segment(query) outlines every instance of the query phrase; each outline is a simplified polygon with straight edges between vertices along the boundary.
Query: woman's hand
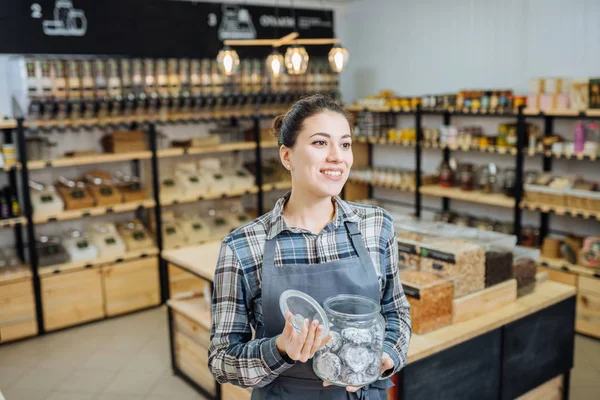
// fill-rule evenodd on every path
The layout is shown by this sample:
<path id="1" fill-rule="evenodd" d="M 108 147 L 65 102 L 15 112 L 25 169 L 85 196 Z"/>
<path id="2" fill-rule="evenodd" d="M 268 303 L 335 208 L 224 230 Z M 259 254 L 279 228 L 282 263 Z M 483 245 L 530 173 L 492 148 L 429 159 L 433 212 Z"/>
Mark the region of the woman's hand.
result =
<path id="1" fill-rule="evenodd" d="M 394 368 L 394 363 L 390 356 L 386 353 L 384 352 L 382 356 L 381 367 L 381 372 L 382 374 L 386 371 L 390 369 Z M 346 390 L 353 393 L 357 391 L 362 388 L 362 386 L 358 387 L 356 386 L 348 386 L 347 385 Z M 331 383 L 327 382 L 323 382 L 323 386 L 327 387 L 332 385 Z"/>
<path id="2" fill-rule="evenodd" d="M 308 318 L 304 320 L 303 326 L 301 331 L 297 332 L 292 325 L 291 320 L 292 313 L 288 311 L 286 314 L 286 322 L 282 334 L 277 337 L 276 342 L 277 348 L 281 354 L 286 354 L 290 359 L 302 362 L 306 362 L 313 357 L 316 352 L 323 346 L 327 344 L 331 338 L 331 335 L 324 339 L 322 337 L 323 326 L 318 324 L 316 320 L 309 324 Z"/>

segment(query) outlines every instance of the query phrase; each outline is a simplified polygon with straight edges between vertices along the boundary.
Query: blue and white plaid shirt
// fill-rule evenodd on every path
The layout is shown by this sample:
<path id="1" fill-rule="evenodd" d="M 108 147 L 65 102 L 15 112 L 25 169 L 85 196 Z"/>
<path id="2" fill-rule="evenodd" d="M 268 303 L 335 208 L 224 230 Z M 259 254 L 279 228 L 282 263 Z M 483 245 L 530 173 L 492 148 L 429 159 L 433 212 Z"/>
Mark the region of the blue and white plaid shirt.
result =
<path id="1" fill-rule="evenodd" d="M 276 347 L 275 338 L 253 339 L 253 332 L 264 326 L 265 318 L 263 314 L 261 292 L 263 252 L 266 240 L 279 235 L 275 257 L 275 267 L 298 264 L 318 264 L 357 256 L 343 222 L 349 221 L 357 223 L 376 270 L 380 285 L 382 314 L 386 321 L 386 332 L 384 350 L 394 361 L 394 374 L 406 364 L 408 348 L 411 332 L 410 306 L 404 295 L 398 272 L 398 250 L 392 217 L 386 211 L 378 207 L 345 202 L 338 197 L 334 197 L 335 213 L 333 220 L 317 235 L 307 230 L 288 227 L 283 218 L 283 206 L 290 196 L 289 192 L 275 204 L 274 209 L 250 223 L 235 230 L 223 240 L 215 274 L 212 304 L 212 318 L 211 341 L 209 349 L 209 368 L 220 383 L 228 382 L 245 387 L 262 387 L 272 382 L 280 374 L 294 365 L 290 359 L 282 357 Z"/>

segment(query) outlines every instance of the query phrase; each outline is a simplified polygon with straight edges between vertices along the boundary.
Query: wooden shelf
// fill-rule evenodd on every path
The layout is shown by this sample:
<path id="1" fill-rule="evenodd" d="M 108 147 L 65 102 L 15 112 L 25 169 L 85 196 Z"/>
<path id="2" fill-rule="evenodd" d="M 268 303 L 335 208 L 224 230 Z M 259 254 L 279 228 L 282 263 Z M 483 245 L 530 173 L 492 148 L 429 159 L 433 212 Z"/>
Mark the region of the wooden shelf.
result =
<path id="1" fill-rule="evenodd" d="M 190 155 L 206 154 L 224 152 L 247 150 L 251 150 L 256 148 L 256 142 L 239 142 L 237 143 L 226 143 L 213 146 L 183 148 L 176 148 L 162 149 L 157 151 L 158 158 L 176 157 L 189 154 Z"/>
<path id="2" fill-rule="evenodd" d="M 264 192 L 268 192 L 276 190 L 288 190 L 292 188 L 292 184 L 291 181 L 286 181 L 282 182 L 263 184 L 262 187 L 262 191 Z"/>
<path id="3" fill-rule="evenodd" d="M 523 113 L 528 116 L 550 116 L 563 117 L 600 118 L 600 109 L 589 109 L 585 110 L 571 109 L 552 109 L 545 111 L 539 109 L 531 108 L 526 108 Z"/>
<path id="4" fill-rule="evenodd" d="M 175 123 L 182 122 L 196 123 L 228 120 L 234 117 L 242 119 L 251 119 L 256 114 L 252 111 L 247 113 L 229 109 L 229 111 L 217 110 L 213 110 L 202 113 L 178 113 L 165 116 L 156 115 L 152 116 L 145 115 L 141 116 L 111 117 L 83 119 L 47 120 L 32 120 L 24 121 L 24 127 L 34 129 L 38 128 L 45 129 L 49 129 L 56 128 L 61 129 L 72 128 L 74 129 L 89 126 L 102 126 L 123 124 L 142 123 Z M 274 115 L 274 110 L 265 110 L 259 113 L 259 117 L 269 117 Z"/>
<path id="5" fill-rule="evenodd" d="M 345 107 L 347 111 L 352 112 L 391 112 L 393 111 L 392 107 L 388 106 L 364 106 L 356 104 L 352 104 L 350 105 L 346 105 Z"/>
<path id="6" fill-rule="evenodd" d="M 588 117 L 596 118 L 600 118 L 600 109 L 589 109 L 585 112 Z"/>
<path id="7" fill-rule="evenodd" d="M 482 147 L 473 145 L 469 147 L 459 146 L 451 146 L 446 144 L 432 143 L 424 143 L 423 146 L 424 148 L 443 149 L 448 149 L 452 151 L 477 152 L 505 155 L 505 154 L 516 155 L 518 152 L 517 148 L 512 147 L 490 146 Z"/>
<path id="8" fill-rule="evenodd" d="M 267 141 L 261 141 L 260 143 L 260 147 L 263 148 L 278 148 L 279 146 L 279 145 L 278 141 L 274 140 L 272 140 Z"/>
<path id="9" fill-rule="evenodd" d="M 548 157 L 559 159 L 563 158 L 569 160 L 585 160 L 596 161 L 600 156 L 595 154 L 591 155 L 582 154 L 562 153 L 556 153 L 549 150 L 541 152 L 539 151 L 534 151 L 528 150 L 527 153 L 528 156 L 542 155 Z"/>
<path id="10" fill-rule="evenodd" d="M 254 194 L 258 193 L 258 187 L 254 187 L 249 189 L 245 190 L 226 192 L 225 193 L 207 194 L 201 196 L 184 198 L 163 203 L 161 203 L 161 206 L 169 206 L 179 204 L 193 203 L 198 201 L 209 200 L 214 200 L 224 198 L 231 198 L 238 197 L 249 194 Z"/>
<path id="11" fill-rule="evenodd" d="M 123 203 L 111 206 L 97 207 L 74 210 L 69 210 L 53 216 L 35 217 L 33 218 L 33 222 L 37 224 L 41 224 L 58 221 L 71 220 L 94 216 L 99 216 L 114 213 L 120 213 L 134 211 L 139 208 L 151 208 L 156 205 L 155 201 L 151 199 L 147 199 L 147 200 L 136 202 Z"/>
<path id="12" fill-rule="evenodd" d="M 428 185 L 420 187 L 421 194 L 429 195 L 439 197 L 443 197 L 475 203 L 495 206 L 507 208 L 512 208 L 515 206 L 515 202 L 514 198 L 507 197 L 502 194 L 494 193 L 490 194 L 477 191 L 463 191 L 458 188 L 445 188 L 438 185 Z"/>
<path id="13" fill-rule="evenodd" d="M 147 257 L 148 256 L 157 255 L 159 252 L 157 248 L 150 248 L 126 253 L 117 257 L 112 256 L 110 257 L 100 257 L 94 260 L 82 261 L 76 261 L 44 267 L 40 267 L 38 270 L 39 276 L 46 276 L 65 272 L 69 272 L 105 265 Z"/>
<path id="14" fill-rule="evenodd" d="M 27 163 L 29 170 L 43 169 L 49 167 L 63 167 L 83 165 L 96 164 L 110 163 L 140 159 L 150 159 L 153 154 L 149 151 L 144 151 L 140 152 L 121 153 L 109 154 L 100 154 L 87 156 L 73 157 L 67 157 L 46 161 L 40 160 L 30 161 Z"/>
<path id="15" fill-rule="evenodd" d="M 384 188 L 404 191 L 411 192 L 415 193 L 415 186 L 407 185 L 390 185 L 382 183 L 377 182 L 377 183 L 372 182 L 359 179 L 349 179 L 348 181 L 352 183 L 359 184 L 371 185 L 372 186 Z"/>
<path id="16" fill-rule="evenodd" d="M 412 148 L 416 147 L 416 141 L 406 140 L 390 140 L 386 138 L 372 138 L 358 137 L 354 137 L 353 140 L 357 143 L 367 143 L 375 145 L 387 145 L 403 147 Z"/>
<path id="17" fill-rule="evenodd" d="M 600 221 L 600 210 L 596 211 L 591 210 L 566 207 L 545 204 L 543 203 L 537 203 L 526 201 L 521 202 L 521 208 L 548 213 L 549 212 L 562 216 L 567 216 L 580 218 L 587 219 L 595 219 Z"/>
<path id="18" fill-rule="evenodd" d="M 161 255 L 164 260 L 193 274 L 201 278 L 209 281 L 213 281 L 217 262 L 221 245 L 221 241 L 215 241 L 200 245 L 187 247 L 180 249 L 163 251 Z"/>
<path id="19" fill-rule="evenodd" d="M 540 257 L 540 261 L 539 264 L 544 267 L 559 271 L 571 272 L 572 273 L 583 276 L 595 278 L 600 278 L 600 270 L 586 267 L 576 264 L 572 264 L 567 261 L 563 259 L 555 259 L 544 257 Z"/>
<path id="20" fill-rule="evenodd" d="M 21 167 L 20 163 L 17 162 L 10 166 L 8 166 L 4 165 L 0 170 L 2 170 L 6 172 L 8 172 L 14 169 L 16 170 L 21 168 Z"/>
<path id="21" fill-rule="evenodd" d="M 195 242 L 188 242 L 174 246 L 168 247 L 163 249 L 163 251 L 182 250 L 189 248 L 211 243 L 216 242 L 221 243 L 225 237 L 226 236 L 216 236 L 207 239 Z"/>
<path id="22" fill-rule="evenodd" d="M 195 297 L 191 298 L 178 300 L 168 300 L 167 305 L 175 311 L 185 316 L 210 331 L 212 323 L 212 317 L 211 310 L 203 297 Z"/>
<path id="23" fill-rule="evenodd" d="M 1 120 L 0 121 L 0 129 L 13 129 L 17 128 L 17 121 L 14 119 L 3 119 Z"/>
<path id="24" fill-rule="evenodd" d="M 18 217 L 16 218 L 15 218 L 0 220 L 0 229 L 9 228 L 11 228 L 18 224 L 26 225 L 27 224 L 27 220 L 23 217 Z"/>
<path id="25" fill-rule="evenodd" d="M 11 283 L 18 282 L 24 280 L 31 279 L 32 275 L 30 267 L 25 265 L 20 268 L 3 273 L 0 273 L 0 284 Z"/>

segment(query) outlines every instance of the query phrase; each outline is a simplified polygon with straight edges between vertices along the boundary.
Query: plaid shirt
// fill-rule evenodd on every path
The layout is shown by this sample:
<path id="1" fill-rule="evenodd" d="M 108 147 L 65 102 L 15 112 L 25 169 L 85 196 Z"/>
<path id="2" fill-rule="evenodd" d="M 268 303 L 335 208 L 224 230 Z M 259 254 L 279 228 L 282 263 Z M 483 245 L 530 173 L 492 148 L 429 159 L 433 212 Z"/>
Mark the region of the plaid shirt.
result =
<path id="1" fill-rule="evenodd" d="M 345 227 L 344 221 L 356 222 L 376 270 L 381 290 L 380 302 L 386 323 L 384 350 L 394 361 L 395 368 L 390 375 L 401 369 L 406 362 L 411 331 L 410 306 L 404 295 L 399 279 L 397 242 L 391 216 L 382 208 L 345 202 L 336 196 L 334 218 L 319 235 L 302 229 L 288 227 L 283 218 L 283 207 L 289 197 L 290 192 L 277 202 L 273 210 L 250 223 L 237 229 L 223 240 L 214 279 L 211 339 L 209 350 L 209 368 L 219 383 L 229 382 L 242 387 L 263 387 L 275 380 L 280 374 L 295 364 L 290 358 L 281 356 L 276 347 L 275 338 L 263 338 L 253 339 L 253 332 L 265 329 L 261 295 L 263 253 L 266 240 L 278 236 L 275 260 L 275 267 L 298 264 L 319 264 L 357 256 Z"/>

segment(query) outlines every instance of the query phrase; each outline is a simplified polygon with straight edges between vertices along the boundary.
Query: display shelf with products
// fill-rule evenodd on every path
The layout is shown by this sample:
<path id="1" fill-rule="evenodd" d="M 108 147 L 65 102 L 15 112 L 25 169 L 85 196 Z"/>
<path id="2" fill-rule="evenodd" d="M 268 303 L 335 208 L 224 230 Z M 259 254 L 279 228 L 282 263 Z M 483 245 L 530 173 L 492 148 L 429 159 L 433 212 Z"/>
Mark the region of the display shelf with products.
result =
<path id="1" fill-rule="evenodd" d="M 20 168 L 20 164 L 18 163 L 10 165 L 4 165 L 1 170 L 5 172 L 8 172 L 19 169 Z"/>
<path id="2" fill-rule="evenodd" d="M 153 154 L 149 151 L 143 151 L 139 152 L 132 152 L 109 154 L 100 153 L 96 154 L 83 156 L 65 157 L 52 160 L 37 160 L 28 162 L 28 170 L 36 170 L 48 168 L 68 167 L 97 164 L 114 163 L 125 161 L 142 160 L 150 159 Z"/>
<path id="3" fill-rule="evenodd" d="M 14 129 L 17 128 L 17 121 L 14 119 L 0 119 L 0 130 L 10 129 Z"/>
<path id="4" fill-rule="evenodd" d="M 278 190 L 287 190 L 291 189 L 292 185 L 291 181 L 281 181 L 283 182 L 270 183 L 266 183 L 262 185 L 262 191 L 264 192 L 268 192 Z"/>
<path id="5" fill-rule="evenodd" d="M 600 118 L 600 110 L 596 109 L 588 109 L 584 110 L 574 109 L 551 109 L 544 111 L 539 109 L 531 108 L 525 108 L 523 113 L 529 117 L 544 117 L 549 116 L 549 117 L 572 118 Z"/>
<path id="6" fill-rule="evenodd" d="M 593 210 L 559 206 L 555 205 L 534 202 L 528 201 L 523 201 L 520 207 L 533 211 L 538 211 L 544 213 L 552 213 L 561 216 L 568 216 L 577 218 L 590 219 L 595 219 L 600 221 L 600 211 L 593 211 Z"/>
<path id="7" fill-rule="evenodd" d="M 74 271 L 110 264 L 120 263 L 124 261 L 129 261 L 159 254 L 158 248 L 148 248 L 136 251 L 130 251 L 117 256 L 101 256 L 93 260 L 81 261 L 70 261 L 70 262 L 43 267 L 39 267 L 38 274 L 41 276 L 46 276 L 65 272 Z"/>
<path id="8" fill-rule="evenodd" d="M 161 158 L 176 157 L 186 155 L 195 155 L 215 153 L 229 152 L 247 150 L 252 150 L 256 149 L 256 142 L 240 142 L 238 143 L 224 143 L 212 146 L 195 147 L 177 148 L 162 149 L 158 150 L 158 157 Z"/>
<path id="9" fill-rule="evenodd" d="M 155 207 L 156 203 L 153 199 L 147 199 L 143 201 L 122 203 L 106 207 L 97 207 L 69 210 L 53 215 L 33 218 L 33 222 L 36 224 L 42 224 L 60 221 L 64 221 L 105 215 L 115 213 L 122 213 L 134 211 L 140 208 L 146 208 L 146 209 Z"/>
<path id="10" fill-rule="evenodd" d="M 16 218 L 0 219 L 0 229 L 8 228 L 12 228 L 19 224 L 21 225 L 25 225 L 27 224 L 27 220 L 23 217 L 18 217 Z"/>
<path id="11" fill-rule="evenodd" d="M 515 199 L 508 197 L 503 194 L 495 193 L 485 193 L 478 191 L 464 191 L 458 188 L 446 188 L 436 185 L 428 185 L 420 187 L 420 192 L 423 194 L 438 197 L 445 197 L 457 200 L 506 208 L 513 208 L 515 204 Z"/>
<path id="12" fill-rule="evenodd" d="M 0 284 L 5 283 L 17 282 L 22 280 L 31 279 L 32 275 L 31 269 L 28 265 L 24 265 L 16 269 L 12 268 L 5 271 L 0 269 Z"/>
<path id="13" fill-rule="evenodd" d="M 274 148 L 278 148 L 279 146 L 279 144 L 277 140 L 262 140 L 260 143 L 260 147 L 265 149 Z"/>
<path id="14" fill-rule="evenodd" d="M 505 154 L 515 156 L 518 150 L 513 147 L 492 146 L 488 146 L 482 147 L 473 145 L 469 146 L 461 146 L 444 144 L 428 143 L 424 143 L 423 147 L 437 149 L 435 148 L 443 149 L 447 149 L 453 151 L 462 151 L 467 152 L 471 151 L 494 154 L 498 154 L 503 155 Z"/>
<path id="15" fill-rule="evenodd" d="M 562 152 L 554 152 L 549 150 L 543 151 L 528 150 L 527 153 L 528 156 L 532 156 L 541 155 L 550 158 L 582 161 L 583 160 L 596 161 L 600 156 L 596 154 L 577 154 Z"/>
<path id="16" fill-rule="evenodd" d="M 180 204 L 192 203 L 205 200 L 213 200 L 239 197 L 244 195 L 255 194 L 259 192 L 258 187 L 254 187 L 249 189 L 244 190 L 232 191 L 217 193 L 204 194 L 199 196 L 189 197 L 184 197 L 175 199 L 168 201 L 161 201 L 161 206 L 168 206 Z"/>

